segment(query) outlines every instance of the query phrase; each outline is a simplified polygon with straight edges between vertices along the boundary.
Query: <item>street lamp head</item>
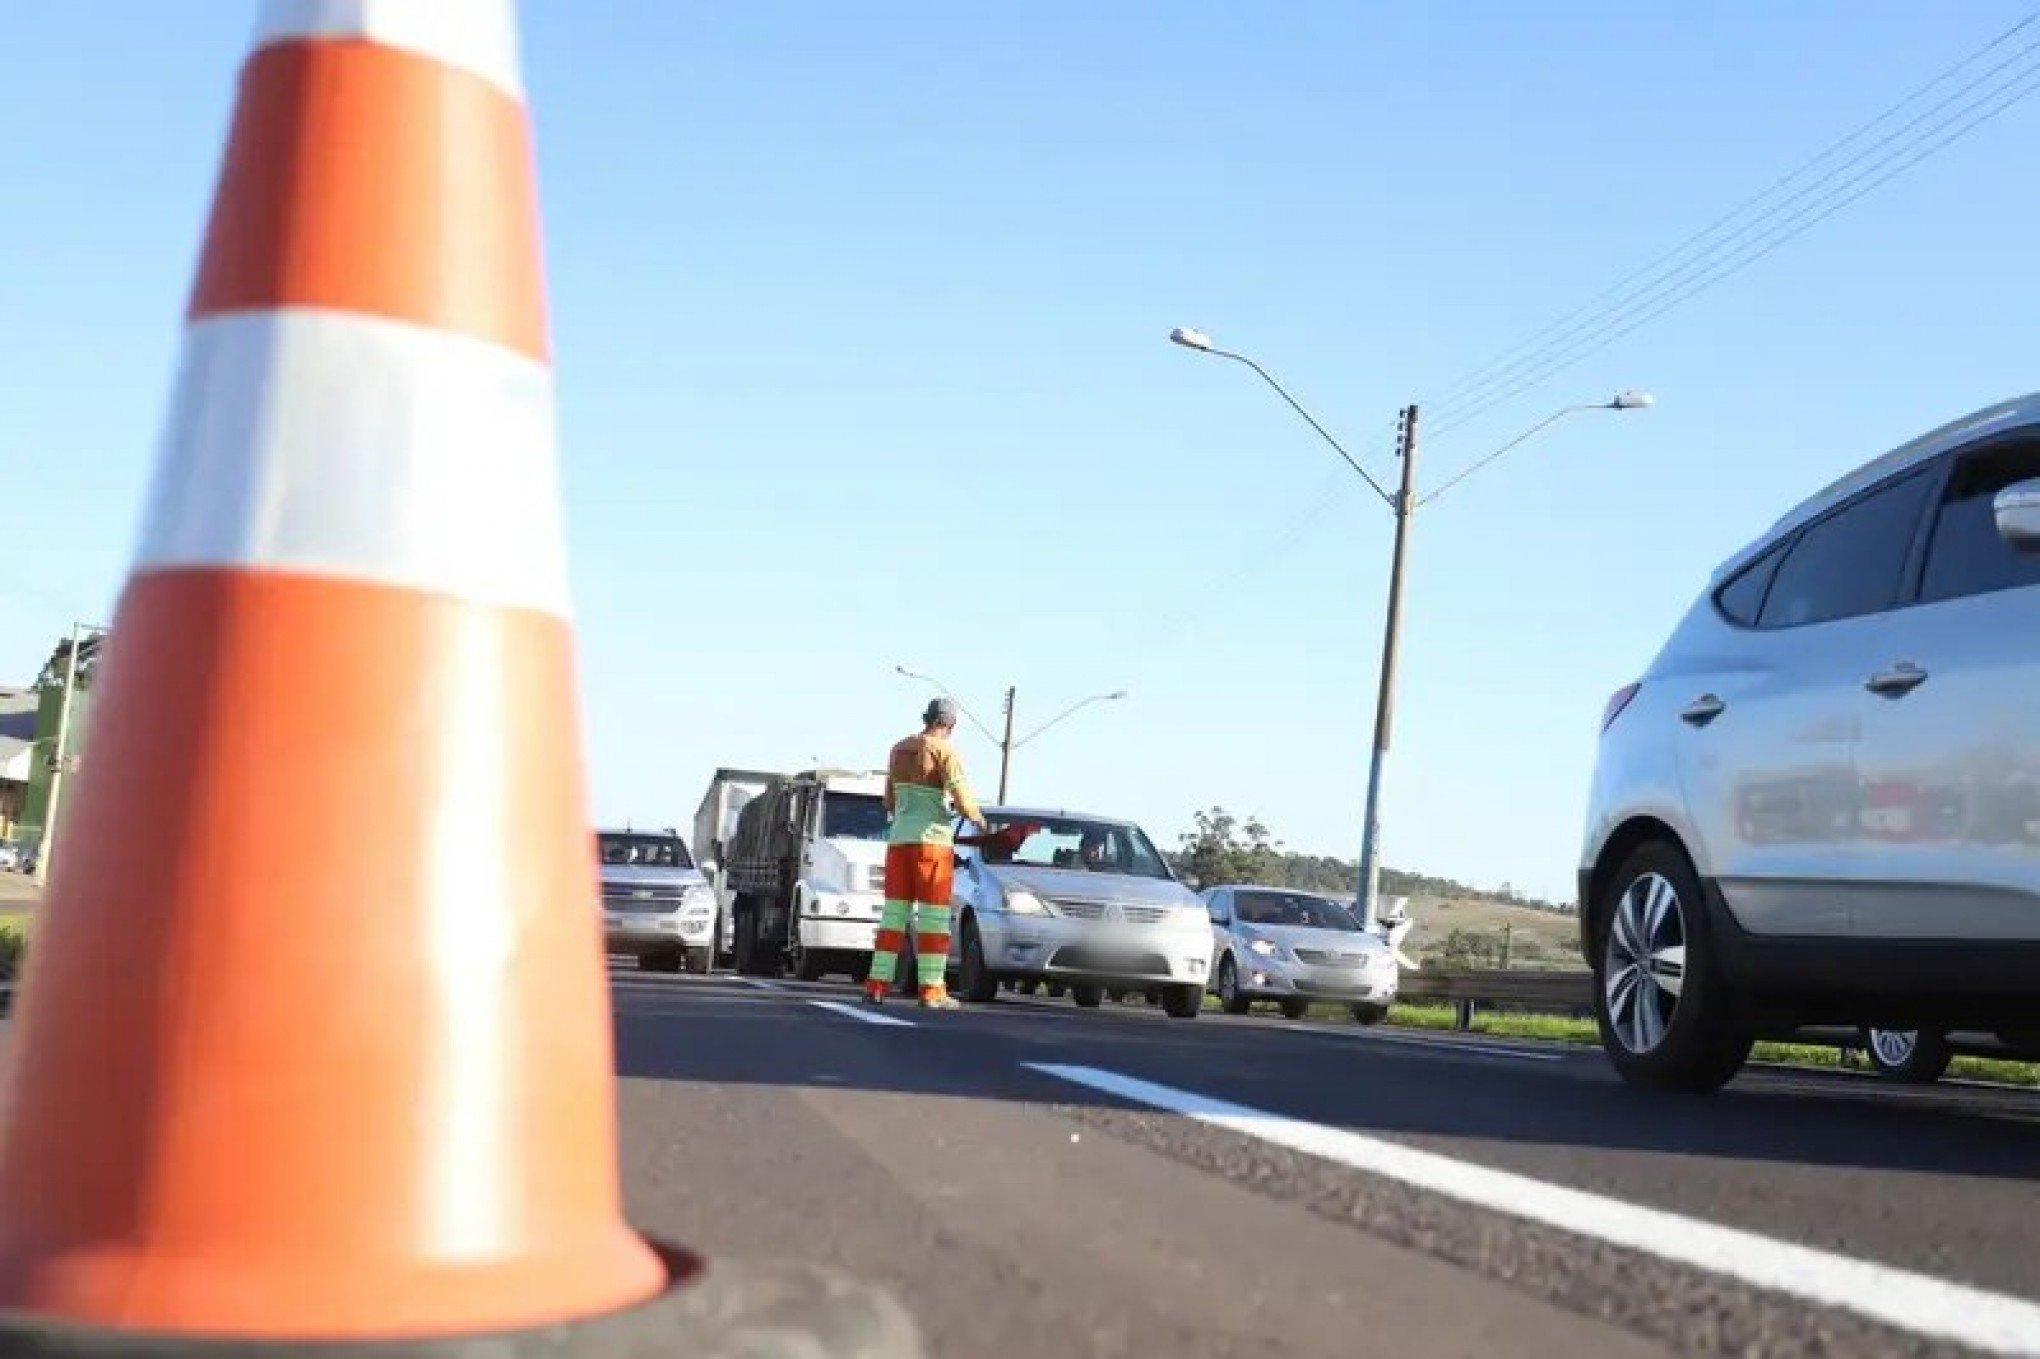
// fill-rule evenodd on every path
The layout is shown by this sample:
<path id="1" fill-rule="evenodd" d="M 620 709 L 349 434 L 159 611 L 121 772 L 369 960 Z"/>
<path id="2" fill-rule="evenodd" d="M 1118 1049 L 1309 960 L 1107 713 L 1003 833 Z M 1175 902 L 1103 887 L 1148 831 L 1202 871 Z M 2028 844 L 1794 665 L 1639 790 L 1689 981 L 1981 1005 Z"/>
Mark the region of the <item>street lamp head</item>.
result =
<path id="1" fill-rule="evenodd" d="M 1645 409 L 1654 405 L 1654 395 L 1647 391 L 1631 389 L 1618 393 L 1608 404 L 1608 408 L 1619 411 Z"/>
<path id="2" fill-rule="evenodd" d="M 1209 336 L 1199 329 L 1179 327 L 1172 330 L 1169 337 L 1172 342 L 1184 347 L 1206 352 L 1210 352 L 1214 347 Z"/>

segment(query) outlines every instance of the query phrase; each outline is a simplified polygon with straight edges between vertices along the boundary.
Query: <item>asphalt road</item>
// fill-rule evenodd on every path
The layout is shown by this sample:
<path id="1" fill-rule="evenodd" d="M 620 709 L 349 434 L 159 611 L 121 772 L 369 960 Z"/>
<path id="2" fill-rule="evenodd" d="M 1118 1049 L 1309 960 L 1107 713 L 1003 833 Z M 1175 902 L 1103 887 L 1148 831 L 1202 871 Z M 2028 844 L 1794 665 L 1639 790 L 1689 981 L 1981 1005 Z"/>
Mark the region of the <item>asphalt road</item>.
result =
<path id="1" fill-rule="evenodd" d="M 1674 1353 L 1862 1356 L 2040 1352 L 2040 1096 L 1959 1085 L 1907 1091 L 1851 1075 L 1754 1070 L 1714 1099 L 1652 1098 L 1615 1084 L 1596 1054 L 1473 1039 L 1221 1018 L 1169 1021 L 1150 1009 L 1011 1000 L 948 1015 L 889 1005 L 874 1023 L 847 987 L 645 975 L 614 975 L 626 1198 L 638 1227 L 724 1259 L 794 1258 L 839 1267 L 888 1287 L 918 1315 L 931 1355 L 1630 1355 Z"/>

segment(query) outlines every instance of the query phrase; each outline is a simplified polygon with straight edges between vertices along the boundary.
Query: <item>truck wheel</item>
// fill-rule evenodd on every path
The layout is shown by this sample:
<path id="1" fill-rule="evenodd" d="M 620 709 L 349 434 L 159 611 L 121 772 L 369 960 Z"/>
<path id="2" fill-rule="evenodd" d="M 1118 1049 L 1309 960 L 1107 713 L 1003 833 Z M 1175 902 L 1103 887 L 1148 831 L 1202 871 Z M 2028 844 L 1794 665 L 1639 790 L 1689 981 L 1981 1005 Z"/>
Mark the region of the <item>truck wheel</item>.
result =
<path id="1" fill-rule="evenodd" d="M 1079 982 L 1071 985 L 1069 989 L 1075 1004 L 1081 1008 L 1097 1009 L 1104 999 L 1104 989 L 1100 984 Z"/>
<path id="2" fill-rule="evenodd" d="M 706 975 L 711 971 L 713 948 L 705 946 L 697 948 L 690 948 L 685 951 L 684 967 L 687 972 L 694 975 Z"/>
<path id="3" fill-rule="evenodd" d="M 643 971 L 665 973 L 678 973 L 681 969 L 683 961 L 682 951 L 678 949 L 658 951 L 642 954 L 637 959 L 638 970 Z"/>
<path id="4" fill-rule="evenodd" d="M 1204 990 L 1202 986 L 1193 983 L 1166 987 L 1163 991 L 1162 1006 L 1168 1017 L 1175 1019 L 1195 1019 L 1203 1008 Z"/>
<path id="5" fill-rule="evenodd" d="M 816 982 L 822 980 L 828 970 L 826 958 L 814 950 L 802 947 L 798 950 L 795 972 L 798 979 L 804 982 Z"/>

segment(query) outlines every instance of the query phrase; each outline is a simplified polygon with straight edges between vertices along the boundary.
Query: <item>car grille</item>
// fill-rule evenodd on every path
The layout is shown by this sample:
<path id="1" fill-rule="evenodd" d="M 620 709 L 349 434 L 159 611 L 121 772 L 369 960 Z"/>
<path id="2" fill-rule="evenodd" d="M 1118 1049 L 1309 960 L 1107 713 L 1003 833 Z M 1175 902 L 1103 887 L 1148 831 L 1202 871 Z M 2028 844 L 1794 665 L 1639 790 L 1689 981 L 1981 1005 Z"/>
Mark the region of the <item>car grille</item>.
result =
<path id="1" fill-rule="evenodd" d="M 1052 899 L 1047 903 L 1057 915 L 1071 919 L 1096 921 L 1105 920 L 1110 903 L 1102 901 L 1070 899 Z M 1169 917 L 1170 908 L 1162 906 L 1130 904 L 1119 906 L 1119 919 L 1130 925 L 1151 925 L 1160 923 Z"/>
<path id="2" fill-rule="evenodd" d="M 682 889 L 675 888 L 616 887 L 605 885 L 602 890 L 602 906 L 607 911 L 632 913 L 668 914 L 678 909 L 682 900 Z"/>
<path id="3" fill-rule="evenodd" d="M 1366 966 L 1369 957 L 1365 953 L 1296 948 L 1293 953 L 1300 962 L 1318 966 L 1346 968 L 1360 968 Z"/>

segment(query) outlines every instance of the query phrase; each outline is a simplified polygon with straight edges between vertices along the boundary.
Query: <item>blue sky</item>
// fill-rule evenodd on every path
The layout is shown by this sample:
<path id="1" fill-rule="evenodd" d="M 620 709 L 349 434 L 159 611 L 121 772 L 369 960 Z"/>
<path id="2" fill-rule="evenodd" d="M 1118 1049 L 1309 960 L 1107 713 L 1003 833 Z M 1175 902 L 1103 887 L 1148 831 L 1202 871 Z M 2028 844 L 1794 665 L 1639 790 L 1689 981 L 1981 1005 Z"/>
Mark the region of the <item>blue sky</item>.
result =
<path id="1" fill-rule="evenodd" d="M 552 3 L 523 6 L 561 395 L 561 433 L 596 816 L 685 825 L 715 764 L 877 763 L 925 697 L 894 664 L 936 672 L 992 721 L 1004 685 L 1019 685 L 1022 732 L 1089 692 L 1127 688 L 1129 701 L 1085 712 L 1019 754 L 1015 798 L 1135 815 L 1168 842 L 1201 804 L 1259 813 L 1293 847 L 1350 855 L 1356 844 L 1389 542 L 1389 516 L 1251 373 L 1168 346 L 1171 325 L 1196 325 L 1257 356 L 1354 447 L 1380 445 L 1401 403 L 1426 399 L 1670 247 L 2022 16 L 2025 3 L 1570 4 L 876 3 Z M 1600 705 L 1642 666 L 1717 560 L 1830 476 L 1951 415 L 2032 388 L 2040 273 L 2031 267 L 2037 101 L 2021 105 L 1756 265 L 1483 418 L 1424 445 L 1433 483 L 1564 403 L 1648 386 L 1656 410 L 1573 418 L 1458 489 L 1415 527 L 1400 719 L 1383 834 L 1389 863 L 1568 896 Z M 16 188 L 0 217 L 1 681 L 26 681 L 70 618 L 104 616 L 124 574 L 251 6 L 137 6 L 104 1 L 0 13 L 0 176 Z M 965 754 L 988 785 L 996 753 L 973 735 Z"/>

